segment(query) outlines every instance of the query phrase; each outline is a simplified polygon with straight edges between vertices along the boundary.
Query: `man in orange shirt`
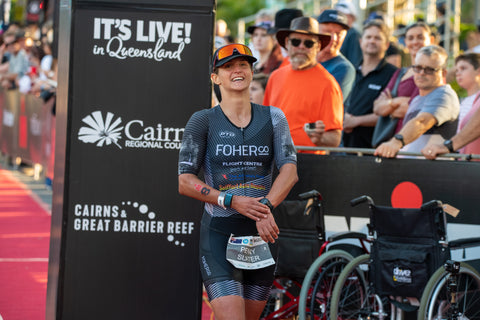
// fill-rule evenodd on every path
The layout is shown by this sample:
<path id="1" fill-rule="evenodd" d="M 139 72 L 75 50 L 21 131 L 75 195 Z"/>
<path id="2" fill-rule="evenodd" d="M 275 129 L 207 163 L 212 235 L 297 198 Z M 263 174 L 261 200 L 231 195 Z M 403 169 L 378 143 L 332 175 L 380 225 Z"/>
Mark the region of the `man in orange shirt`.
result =
<path id="1" fill-rule="evenodd" d="M 321 48 L 326 47 L 330 41 L 330 35 L 320 34 L 318 22 L 314 18 L 300 17 L 291 21 L 290 29 L 281 29 L 275 34 L 279 44 L 287 49 L 290 61 L 290 65 L 275 70 L 271 75 L 266 88 L 263 104 L 267 106 L 275 106 L 281 109 L 285 114 L 290 127 L 291 135 L 296 146 L 318 146 L 337 147 L 341 140 L 341 134 L 343 122 L 343 99 L 341 90 L 335 78 L 322 66 L 317 62 L 316 57 Z"/>

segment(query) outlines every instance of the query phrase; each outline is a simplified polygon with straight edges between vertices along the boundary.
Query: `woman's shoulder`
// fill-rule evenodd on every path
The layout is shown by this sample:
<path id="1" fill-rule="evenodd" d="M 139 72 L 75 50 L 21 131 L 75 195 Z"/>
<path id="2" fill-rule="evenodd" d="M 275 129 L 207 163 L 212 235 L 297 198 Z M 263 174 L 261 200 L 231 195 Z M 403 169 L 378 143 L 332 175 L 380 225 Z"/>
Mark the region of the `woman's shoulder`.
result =
<path id="1" fill-rule="evenodd" d="M 215 110 L 220 108 L 217 104 L 217 106 L 211 108 L 207 108 L 196 111 L 192 114 L 190 119 L 193 120 L 203 120 L 207 119 L 219 111 Z"/>
<path id="2" fill-rule="evenodd" d="M 252 103 L 252 106 L 254 110 L 254 113 L 259 113 L 268 114 L 273 118 L 277 118 L 275 117 L 280 116 L 285 117 L 283 112 L 280 108 L 273 106 L 268 106 L 260 105 Z"/>

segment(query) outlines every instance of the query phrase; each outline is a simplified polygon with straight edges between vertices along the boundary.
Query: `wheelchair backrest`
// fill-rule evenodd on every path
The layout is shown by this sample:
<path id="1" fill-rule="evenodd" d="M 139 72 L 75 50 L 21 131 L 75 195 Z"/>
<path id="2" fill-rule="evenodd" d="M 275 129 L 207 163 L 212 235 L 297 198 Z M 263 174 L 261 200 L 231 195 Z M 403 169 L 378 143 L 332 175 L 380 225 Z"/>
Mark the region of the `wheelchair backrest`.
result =
<path id="1" fill-rule="evenodd" d="M 274 216 L 277 224 L 280 229 L 306 231 L 315 231 L 320 239 L 324 239 L 325 235 L 324 218 L 320 201 L 311 199 L 312 200 L 286 200 L 274 209 Z"/>
<path id="2" fill-rule="evenodd" d="M 446 219 L 445 214 L 441 206 L 432 206 L 425 208 L 412 209 L 408 208 L 396 208 L 370 205 L 370 220 L 371 230 L 375 232 L 377 237 L 397 237 L 420 238 L 427 238 L 442 241 L 446 241 Z"/>

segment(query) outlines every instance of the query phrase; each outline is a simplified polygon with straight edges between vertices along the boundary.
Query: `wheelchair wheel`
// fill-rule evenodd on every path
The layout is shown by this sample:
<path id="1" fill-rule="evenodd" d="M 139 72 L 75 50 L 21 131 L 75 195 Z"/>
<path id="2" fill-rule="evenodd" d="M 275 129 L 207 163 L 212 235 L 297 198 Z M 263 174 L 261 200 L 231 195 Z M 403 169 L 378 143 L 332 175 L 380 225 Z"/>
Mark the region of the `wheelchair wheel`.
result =
<path id="1" fill-rule="evenodd" d="M 382 319 L 386 318 L 381 299 L 371 291 L 369 281 L 370 256 L 366 254 L 354 259 L 346 266 L 338 278 L 332 294 L 330 310 L 330 319 L 340 319 L 344 320 L 349 319 Z"/>
<path id="2" fill-rule="evenodd" d="M 442 266 L 431 277 L 426 286 L 421 299 L 418 315 L 418 320 L 438 320 L 449 319 L 449 312 L 451 305 L 451 297 L 447 291 L 447 286 L 450 275 Z M 472 267 L 465 263 L 461 263 L 457 288 L 456 299 L 459 313 L 456 318 L 460 320 L 476 320 L 480 319 L 480 274 Z"/>
<path id="3" fill-rule="evenodd" d="M 353 256 L 342 250 L 331 250 L 319 256 L 309 268 L 302 284 L 299 300 L 299 311 L 298 309 L 299 320 L 312 319 L 327 319 L 330 305 L 330 299 L 334 284 L 343 268 L 353 259 Z"/>

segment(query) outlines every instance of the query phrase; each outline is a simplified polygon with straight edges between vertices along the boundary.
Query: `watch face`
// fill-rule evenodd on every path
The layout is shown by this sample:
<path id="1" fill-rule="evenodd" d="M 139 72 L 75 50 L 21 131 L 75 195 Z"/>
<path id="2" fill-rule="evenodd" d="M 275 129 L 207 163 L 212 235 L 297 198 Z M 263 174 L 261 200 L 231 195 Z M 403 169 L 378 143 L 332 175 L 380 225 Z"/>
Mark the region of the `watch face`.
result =
<path id="1" fill-rule="evenodd" d="M 453 144 L 451 140 L 446 140 L 445 142 L 444 140 L 444 145 L 446 146 L 450 153 L 451 151 L 452 153 L 455 152 L 454 147 L 453 149 Z"/>
<path id="2" fill-rule="evenodd" d="M 398 140 L 402 143 L 402 147 L 405 145 L 403 137 L 401 134 L 396 134 L 395 133 L 394 138 Z"/>

